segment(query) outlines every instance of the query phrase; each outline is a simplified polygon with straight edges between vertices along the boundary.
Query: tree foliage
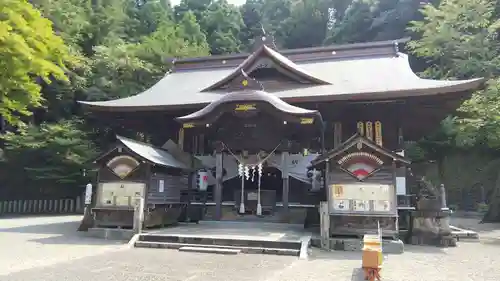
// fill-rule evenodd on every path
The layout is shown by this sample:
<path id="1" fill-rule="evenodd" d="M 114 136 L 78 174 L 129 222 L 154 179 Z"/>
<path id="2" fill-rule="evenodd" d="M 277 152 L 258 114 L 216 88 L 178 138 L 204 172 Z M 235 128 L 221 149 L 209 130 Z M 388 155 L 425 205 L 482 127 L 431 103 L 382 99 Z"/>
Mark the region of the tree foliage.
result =
<path id="1" fill-rule="evenodd" d="M 97 153 L 92 142 L 88 139 L 86 134 L 80 128 L 81 122 L 77 120 L 62 121 L 51 124 L 44 123 L 39 126 L 33 125 L 21 126 L 17 132 L 8 132 L 1 137 L 5 143 L 2 158 L 6 162 L 2 166 L 8 165 L 9 170 L 15 172 L 9 177 L 8 182 L 22 186 L 33 186 L 41 189 L 48 188 L 53 189 L 58 186 L 69 187 L 76 187 L 85 183 L 88 178 L 83 177 L 83 169 L 91 170 L 89 159 L 96 157 Z"/>
<path id="2" fill-rule="evenodd" d="M 70 51 L 61 38 L 54 33 L 51 22 L 41 16 L 40 12 L 36 9 L 26 0 L 4 0 L 0 4 L 0 114 L 11 124 L 18 123 L 20 115 L 30 115 L 33 108 L 42 106 L 43 98 L 41 93 L 42 83 L 50 84 L 54 79 L 67 81 L 68 78 L 65 73 L 67 64 L 76 62 L 75 57 L 70 55 Z"/>

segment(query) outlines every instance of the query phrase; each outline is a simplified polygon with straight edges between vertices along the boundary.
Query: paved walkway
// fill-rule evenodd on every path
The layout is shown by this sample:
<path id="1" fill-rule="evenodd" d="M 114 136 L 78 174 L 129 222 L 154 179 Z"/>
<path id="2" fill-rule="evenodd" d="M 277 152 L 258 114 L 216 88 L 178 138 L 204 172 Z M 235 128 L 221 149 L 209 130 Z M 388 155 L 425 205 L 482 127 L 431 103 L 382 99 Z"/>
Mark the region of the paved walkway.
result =
<path id="1" fill-rule="evenodd" d="M 315 249 L 308 260 L 299 260 L 295 257 L 264 255 L 248 255 L 228 256 L 179 252 L 174 250 L 152 249 L 130 249 L 123 245 L 113 244 L 100 240 L 79 237 L 74 230 L 77 226 L 79 217 L 48 217 L 42 218 L 0 219 L 0 281 L 7 281 L 142 281 L 265 281 L 360 281 L 360 253 L 346 252 L 323 252 Z M 500 252 L 500 236 L 494 237 L 495 230 L 489 230 L 490 236 L 481 242 L 460 242 L 457 248 L 442 249 L 433 247 L 408 246 L 404 254 L 387 256 L 382 275 L 384 281 L 500 281 L 500 266 L 498 266 L 498 256 Z"/>
<path id="2" fill-rule="evenodd" d="M 84 257 L 93 256 L 113 250 L 118 250 L 124 247 L 122 244 L 82 237 L 76 231 L 82 216 L 47 216 L 45 217 L 24 217 L 0 218 L 0 275 L 16 272 L 21 270 L 52 265 L 67 261 Z M 1 276 L 0 280 L 4 280 Z"/>

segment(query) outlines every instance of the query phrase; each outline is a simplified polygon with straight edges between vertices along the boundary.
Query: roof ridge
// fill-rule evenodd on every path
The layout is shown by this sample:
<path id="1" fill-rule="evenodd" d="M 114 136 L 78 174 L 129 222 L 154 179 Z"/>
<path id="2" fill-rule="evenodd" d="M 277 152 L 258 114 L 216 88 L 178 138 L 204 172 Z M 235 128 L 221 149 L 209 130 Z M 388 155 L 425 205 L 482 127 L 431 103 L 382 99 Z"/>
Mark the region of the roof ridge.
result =
<path id="1" fill-rule="evenodd" d="M 376 47 L 392 46 L 396 46 L 410 41 L 410 37 L 400 38 L 401 39 L 379 41 L 369 42 L 355 43 L 343 44 L 335 44 L 324 46 L 304 48 L 288 49 L 281 49 L 274 50 L 283 55 L 302 53 L 311 53 L 325 51 L 335 50 L 364 49 L 368 49 Z M 174 63 L 175 64 L 189 63 L 207 61 L 226 59 L 242 58 L 247 57 L 256 51 L 252 52 L 238 53 L 232 54 L 203 56 L 199 57 L 176 59 Z M 394 51 L 397 52 L 396 48 Z"/>

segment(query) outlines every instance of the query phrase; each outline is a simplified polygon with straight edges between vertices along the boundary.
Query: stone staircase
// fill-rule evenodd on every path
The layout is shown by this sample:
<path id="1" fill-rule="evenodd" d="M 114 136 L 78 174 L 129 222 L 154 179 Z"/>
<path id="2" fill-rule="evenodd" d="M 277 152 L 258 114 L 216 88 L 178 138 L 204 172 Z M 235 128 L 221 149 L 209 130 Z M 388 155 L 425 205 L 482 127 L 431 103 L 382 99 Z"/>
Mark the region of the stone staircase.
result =
<path id="1" fill-rule="evenodd" d="M 247 237 L 241 238 L 232 236 L 222 237 L 196 236 L 161 234 L 150 233 L 140 235 L 134 245 L 137 248 L 178 249 L 180 251 L 198 252 L 205 253 L 230 254 L 234 255 L 239 253 L 254 254 L 269 254 L 295 256 L 301 256 L 301 250 L 306 252 L 309 245 L 309 240 L 304 247 L 304 241 L 298 240 L 293 241 L 269 240 L 251 239 Z"/>

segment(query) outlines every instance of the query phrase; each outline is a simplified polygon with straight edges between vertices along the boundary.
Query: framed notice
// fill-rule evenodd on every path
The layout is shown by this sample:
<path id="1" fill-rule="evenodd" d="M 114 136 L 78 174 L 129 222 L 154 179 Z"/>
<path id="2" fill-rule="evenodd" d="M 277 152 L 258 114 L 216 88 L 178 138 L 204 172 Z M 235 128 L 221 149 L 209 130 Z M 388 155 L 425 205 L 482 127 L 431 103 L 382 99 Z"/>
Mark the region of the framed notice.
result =
<path id="1" fill-rule="evenodd" d="M 161 194 L 162 193 L 164 192 L 164 180 L 159 180 L 159 183 L 158 190 Z"/>
<path id="2" fill-rule="evenodd" d="M 370 211 L 370 201 L 368 200 L 353 200 L 354 202 L 353 210 L 356 211 L 363 211 L 365 212 Z"/>
<path id="3" fill-rule="evenodd" d="M 258 194 L 255 192 L 249 192 L 247 195 L 247 200 L 252 201 L 257 201 L 258 199 Z"/>

